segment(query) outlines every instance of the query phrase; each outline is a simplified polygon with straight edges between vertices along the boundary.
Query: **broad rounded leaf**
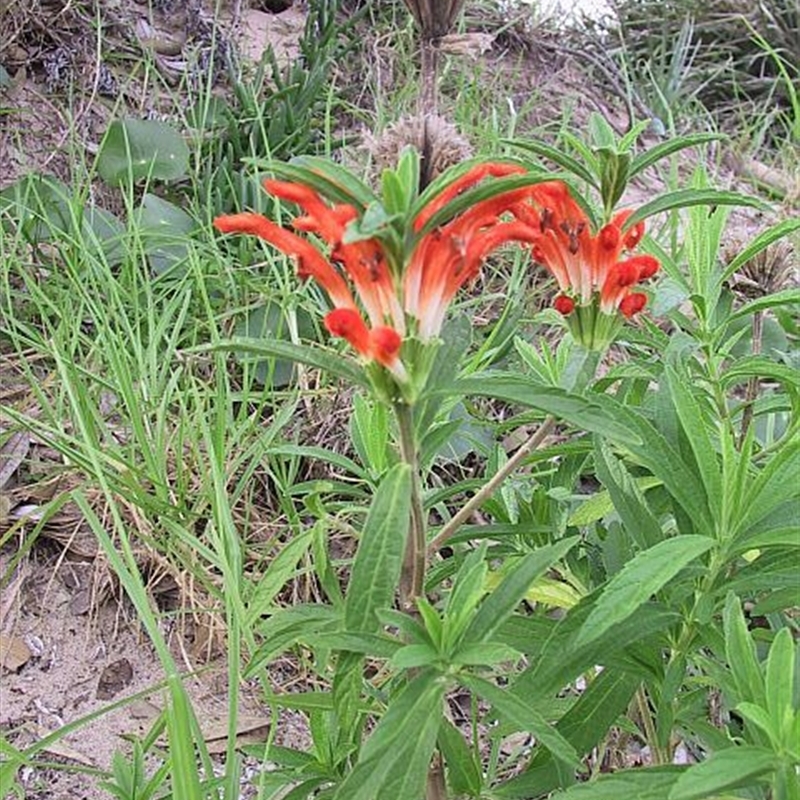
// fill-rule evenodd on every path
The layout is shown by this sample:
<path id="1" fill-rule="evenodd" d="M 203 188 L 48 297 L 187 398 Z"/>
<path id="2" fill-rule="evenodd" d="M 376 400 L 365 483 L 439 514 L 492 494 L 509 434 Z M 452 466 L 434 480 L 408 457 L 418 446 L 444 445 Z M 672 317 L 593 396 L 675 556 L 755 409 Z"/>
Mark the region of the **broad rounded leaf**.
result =
<path id="1" fill-rule="evenodd" d="M 180 178 L 186 173 L 189 161 L 189 149 L 180 134 L 167 124 L 151 120 L 126 119 L 116 121 L 111 124 L 103 141 L 97 160 L 97 169 L 103 180 L 112 185 L 120 185 L 128 181 L 135 181 L 145 178 L 172 180 Z"/>

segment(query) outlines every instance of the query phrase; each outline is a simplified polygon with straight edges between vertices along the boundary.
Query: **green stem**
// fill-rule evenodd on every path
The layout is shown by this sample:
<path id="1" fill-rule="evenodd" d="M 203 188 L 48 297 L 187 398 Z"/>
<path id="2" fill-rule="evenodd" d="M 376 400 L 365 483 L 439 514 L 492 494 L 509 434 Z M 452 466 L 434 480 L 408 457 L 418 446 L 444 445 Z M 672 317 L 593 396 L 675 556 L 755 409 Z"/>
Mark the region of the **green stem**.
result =
<path id="1" fill-rule="evenodd" d="M 670 761 L 659 745 L 657 733 L 654 725 L 649 702 L 644 687 L 640 686 L 637 690 L 636 695 L 636 701 L 643 727 L 644 727 L 645 737 L 650 748 L 652 761 L 654 766 L 662 765 Z"/>
<path id="2" fill-rule="evenodd" d="M 414 611 L 417 598 L 422 594 L 426 561 L 426 528 L 422 500 L 421 484 L 419 472 L 418 452 L 412 407 L 404 403 L 395 403 L 394 409 L 398 425 L 400 453 L 402 460 L 411 467 L 412 478 L 410 527 L 399 585 L 401 609 L 409 613 Z"/>
<path id="3" fill-rule="evenodd" d="M 538 448 L 553 428 L 556 420 L 553 416 L 548 416 L 534 433 L 480 490 L 471 498 L 465 504 L 440 531 L 428 546 L 428 551 L 431 555 L 441 548 L 485 501 L 490 497 L 509 475 L 513 473 L 530 453 Z"/>

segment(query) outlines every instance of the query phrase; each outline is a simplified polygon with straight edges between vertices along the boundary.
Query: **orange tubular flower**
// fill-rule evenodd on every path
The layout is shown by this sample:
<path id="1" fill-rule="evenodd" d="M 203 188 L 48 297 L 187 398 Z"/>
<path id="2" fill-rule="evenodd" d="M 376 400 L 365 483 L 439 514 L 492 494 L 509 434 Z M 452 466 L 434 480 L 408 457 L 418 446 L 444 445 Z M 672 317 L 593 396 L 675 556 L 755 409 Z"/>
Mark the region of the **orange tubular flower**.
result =
<path id="1" fill-rule="evenodd" d="M 305 185 L 267 179 L 265 186 L 274 196 L 296 203 L 306 214 L 295 219 L 293 225 L 298 230 L 317 234 L 328 244 L 330 251 L 327 259 L 312 242 L 275 224 L 261 215 L 247 213 L 219 216 L 214 221 L 214 226 L 223 233 L 237 232 L 259 236 L 286 254 L 296 257 L 298 277 L 313 278 L 329 296 L 335 308 L 325 318 L 325 325 L 331 334 L 345 339 L 359 355 L 368 361 L 374 361 L 385 367 L 401 382 L 408 378 L 399 356 L 405 322 L 385 256 L 379 243 L 375 239 L 346 245 L 342 241 L 347 224 L 357 216 L 356 209 L 346 205 L 329 206 L 316 192 Z M 371 328 L 367 328 L 344 276 L 349 277 L 370 320 Z M 397 326 L 398 330 L 385 326 L 387 319 Z"/>
<path id="2" fill-rule="evenodd" d="M 541 184 L 536 199 L 541 204 L 540 219 L 541 238 L 533 246 L 533 257 L 550 271 L 558 283 L 561 293 L 557 299 L 557 311 L 568 316 L 574 308 L 591 305 L 597 295 L 600 300 L 600 312 L 612 316 L 617 310 L 629 317 L 642 309 L 647 301 L 645 295 L 631 292 L 631 287 L 655 274 L 659 267 L 658 261 L 651 256 L 643 255 L 621 260 L 622 253 L 633 249 L 640 242 L 644 232 L 644 224 L 640 222 L 623 233 L 622 227 L 633 211 L 627 210 L 617 213 L 608 224 L 592 236 L 589 222 L 584 213 L 571 197 L 565 185 L 556 182 Z M 632 296 L 638 297 L 635 301 L 625 301 Z"/>

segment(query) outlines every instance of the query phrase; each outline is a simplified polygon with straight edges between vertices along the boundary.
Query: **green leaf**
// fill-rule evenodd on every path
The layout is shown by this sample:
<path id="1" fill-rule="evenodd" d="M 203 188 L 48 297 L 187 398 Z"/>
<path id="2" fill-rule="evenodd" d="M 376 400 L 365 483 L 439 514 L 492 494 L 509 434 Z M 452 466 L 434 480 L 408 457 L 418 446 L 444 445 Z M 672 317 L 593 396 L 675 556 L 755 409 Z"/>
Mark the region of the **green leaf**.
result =
<path id="1" fill-rule="evenodd" d="M 572 394 L 556 387 L 543 385 L 527 377 L 497 372 L 484 372 L 456 381 L 451 389 L 455 393 L 472 396 L 486 396 L 542 410 L 586 430 L 603 435 L 627 444 L 641 444 L 641 440 L 635 431 L 607 412 L 595 399 Z"/>
<path id="2" fill-rule="evenodd" d="M 136 213 L 135 218 L 151 267 L 156 274 L 162 274 L 176 264 L 186 259 L 189 253 L 189 238 L 198 226 L 197 222 L 181 208 L 151 193 L 147 193 L 143 197 L 141 207 Z"/>
<path id="3" fill-rule="evenodd" d="M 747 316 L 758 311 L 769 310 L 782 305 L 796 305 L 800 304 L 800 289 L 794 288 L 790 288 L 750 301 L 727 317 L 727 322 L 729 323 L 739 318 Z"/>
<path id="4" fill-rule="evenodd" d="M 376 492 L 367 518 L 353 565 L 345 603 L 345 624 L 348 631 L 374 633 L 380 626 L 376 613 L 379 609 L 391 606 L 400 573 L 409 523 L 411 486 L 411 468 L 405 464 L 398 464 L 387 473 Z"/>
<path id="5" fill-rule="evenodd" d="M 726 368 L 724 374 L 720 376 L 721 385 L 726 389 L 748 381 L 752 378 L 766 379 L 782 383 L 789 389 L 793 390 L 797 388 L 798 375 L 797 368 L 760 355 L 755 355 L 737 359 Z"/>
<path id="6" fill-rule="evenodd" d="M 574 786 L 566 791 L 551 795 L 552 800 L 667 800 L 670 791 L 685 770 L 685 767 L 665 766 L 620 771 L 610 775 L 602 775 L 595 780 Z"/>
<path id="7" fill-rule="evenodd" d="M 719 278 L 719 284 L 723 283 L 747 262 L 774 242 L 800 229 L 800 217 L 794 217 L 780 222 L 763 231 L 744 247 L 728 264 Z"/>
<path id="8" fill-rule="evenodd" d="M 270 562 L 263 575 L 258 579 L 252 596 L 248 604 L 246 625 L 248 629 L 252 628 L 257 620 L 267 613 L 274 611 L 272 604 L 278 593 L 296 573 L 298 563 L 308 551 L 313 539 L 314 530 L 310 530 L 290 540 Z"/>
<path id="9" fill-rule="evenodd" d="M 501 140 L 502 143 L 530 152 L 548 159 L 567 171 L 577 176 L 599 191 L 600 187 L 592 173 L 575 158 L 543 142 L 532 140 Z"/>
<path id="10" fill-rule="evenodd" d="M 284 444 L 267 448 L 264 453 L 304 457 L 327 463 L 363 480 L 369 478 L 361 466 L 348 457 L 323 447 Z"/>
<path id="11" fill-rule="evenodd" d="M 568 740 L 579 754 L 588 753 L 604 739 L 608 730 L 626 710 L 634 693 L 640 684 L 640 677 L 615 669 L 608 669 L 593 678 L 577 700 L 556 724 L 556 730 Z M 525 772 L 494 790 L 498 798 L 519 798 L 538 797 L 563 786 L 563 777 L 559 765 L 548 751 L 539 748 Z"/>
<path id="12" fill-rule="evenodd" d="M 649 507 L 635 480 L 631 476 L 622 462 L 615 458 L 606 444 L 598 436 L 595 441 L 595 462 L 598 478 L 607 490 L 628 534 L 637 544 L 640 549 L 644 550 L 663 540 L 663 534 L 661 526 Z"/>
<path id="13" fill-rule="evenodd" d="M 596 152 L 600 149 L 604 149 L 616 152 L 617 140 L 614 130 L 606 119 L 601 113 L 595 112 L 591 112 L 588 122 L 588 131 L 590 136 L 592 149 Z"/>
<path id="14" fill-rule="evenodd" d="M 478 644 L 487 642 L 520 603 L 533 581 L 546 570 L 566 555 L 579 540 L 579 537 L 571 537 L 539 549 L 524 556 L 511 569 L 497 588 L 484 600 L 463 636 L 462 641 L 466 644 Z"/>
<path id="15" fill-rule="evenodd" d="M 291 360 L 321 369 L 350 383 L 365 387 L 369 386 L 364 372 L 354 360 L 341 356 L 334 352 L 321 346 L 306 346 L 283 341 L 259 340 L 238 337 L 190 349 L 186 352 L 195 353 L 229 351 L 264 357 L 273 357 Z"/>
<path id="16" fill-rule="evenodd" d="M 97 168 L 102 180 L 111 185 L 118 186 L 129 180 L 135 182 L 141 179 L 174 180 L 185 176 L 189 163 L 189 149 L 180 134 L 166 123 L 150 120 L 125 119 L 112 122 L 103 140 L 97 159 Z"/>
<path id="17" fill-rule="evenodd" d="M 634 225 L 656 214 L 674 209 L 700 205 L 715 207 L 720 205 L 747 206 L 765 210 L 770 207 L 760 199 L 732 192 L 711 190 L 684 189 L 664 194 L 638 208 L 624 223 L 623 230 L 628 230 Z"/>
<path id="18" fill-rule="evenodd" d="M 618 151 L 622 153 L 628 153 L 632 148 L 642 133 L 644 133 L 651 124 L 651 120 L 645 119 L 633 124 L 631 127 L 618 142 L 617 147 Z"/>
<path id="19" fill-rule="evenodd" d="M 757 779 L 774 771 L 776 767 L 776 760 L 773 753 L 761 748 L 749 746 L 741 746 L 728 748 L 715 753 L 707 760 L 689 767 L 677 781 L 668 796 L 668 800 L 700 800 L 728 790 L 758 785 Z"/>
<path id="20" fill-rule="evenodd" d="M 710 142 L 726 139 L 726 135 L 707 133 L 698 133 L 675 138 L 654 146 L 632 160 L 628 176 L 631 178 L 648 168 L 662 159 L 669 156 L 678 151 Z"/>
<path id="21" fill-rule="evenodd" d="M 485 644 L 469 644 L 459 649 L 450 659 L 452 664 L 459 666 L 492 666 L 501 662 L 516 662 L 522 654 L 504 644 L 492 643 Z"/>
<path id="22" fill-rule="evenodd" d="M 630 161 L 630 155 L 622 154 L 607 148 L 597 150 L 597 155 L 600 161 L 601 171 L 601 193 L 606 211 L 610 212 L 616 205 L 626 188 Z"/>
<path id="23" fill-rule="evenodd" d="M 602 519 L 616 509 L 609 490 L 603 490 L 592 495 L 578 506 L 571 514 L 567 521 L 567 525 L 579 527 L 586 526 Z M 649 489 L 662 485 L 661 479 L 651 476 L 631 478 L 636 487 L 636 491 L 641 494 Z"/>
<path id="24" fill-rule="evenodd" d="M 447 599 L 444 614 L 443 649 L 447 652 L 451 652 L 452 648 L 460 639 L 467 625 L 472 618 L 480 600 L 487 590 L 486 583 L 488 568 L 486 560 L 487 545 L 484 543 L 471 552 L 463 561 L 454 580 L 453 587 Z"/>
<path id="25" fill-rule="evenodd" d="M 296 182 L 310 187 L 326 198 L 338 203 L 346 203 L 354 205 L 359 212 L 363 212 L 368 205 L 376 199 L 374 194 L 368 186 L 354 176 L 350 171 L 328 159 L 310 156 L 298 156 L 289 163 L 272 160 L 265 162 L 256 161 L 252 163 L 265 169 L 280 179 Z"/>
<path id="26" fill-rule="evenodd" d="M 439 654 L 433 646 L 429 644 L 410 644 L 399 649 L 392 657 L 392 666 L 398 670 L 414 669 L 435 664 L 439 659 Z"/>
<path id="27" fill-rule="evenodd" d="M 759 705 L 765 704 L 765 697 L 764 681 L 756 655 L 755 645 L 748 630 L 738 598 L 731 591 L 727 596 L 723 616 L 723 625 L 725 637 L 725 648 L 726 658 L 738 691 L 738 699 L 746 701 L 751 701 Z"/>
<path id="28" fill-rule="evenodd" d="M 636 556 L 621 569 L 604 588 L 598 601 L 578 634 L 577 645 L 585 644 L 601 636 L 615 624 L 629 617 L 654 594 L 666 585 L 688 564 L 710 549 L 715 541 L 707 537 L 692 535 L 684 535 L 663 541 Z"/>
<path id="29" fill-rule="evenodd" d="M 334 794 L 334 800 L 373 800 L 386 797 L 395 800 L 418 800 L 423 796 L 431 756 L 433 752 L 442 714 L 442 702 L 447 684 L 433 673 L 424 672 L 413 679 L 390 704 L 386 712 L 363 747 L 358 762 Z"/>
<path id="30" fill-rule="evenodd" d="M 700 478 L 705 488 L 707 500 L 712 509 L 712 516 L 718 517 L 723 492 L 721 470 L 716 451 L 709 436 L 704 413 L 687 383 L 687 379 L 677 373 L 675 369 L 668 364 L 665 369 L 666 383 L 676 411 L 695 458 Z"/>
<path id="31" fill-rule="evenodd" d="M 316 336 L 315 324 L 311 316 L 305 309 L 298 307 L 289 312 L 282 307 L 280 303 L 270 300 L 263 305 L 246 310 L 242 319 L 235 325 L 234 334 L 237 338 L 259 340 L 290 341 L 289 313 L 294 316 L 298 338 L 305 340 L 314 340 Z M 260 384 L 274 388 L 284 388 L 293 382 L 296 361 L 277 358 L 256 362 L 254 369 L 254 377 Z M 240 361 L 249 359 L 237 356 Z"/>
<path id="32" fill-rule="evenodd" d="M 765 681 L 767 710 L 773 722 L 773 726 L 782 741 L 788 742 L 788 736 L 794 715 L 793 701 L 794 695 L 795 663 L 795 645 L 789 628 L 784 627 L 777 634 L 771 645 L 766 666 Z"/>
<path id="33" fill-rule="evenodd" d="M 480 764 L 467 744 L 461 732 L 448 719 L 444 718 L 441 723 L 437 740 L 446 764 L 447 784 L 452 794 L 475 797 L 480 794 L 483 782 Z"/>
<path id="34" fill-rule="evenodd" d="M 498 713 L 520 731 L 527 731 L 533 734 L 539 742 L 551 752 L 555 758 L 576 769 L 581 767 L 580 761 L 574 748 L 545 718 L 538 710 L 518 696 L 512 696 L 506 690 L 478 677 L 461 674 L 458 679 L 464 686 L 490 703 Z"/>
<path id="35" fill-rule="evenodd" d="M 752 483 L 742 502 L 743 515 L 738 522 L 737 536 L 739 531 L 746 537 L 748 531 L 787 501 L 797 497 L 800 490 L 800 482 L 796 479 L 800 472 L 800 448 L 790 443 L 776 453 Z"/>

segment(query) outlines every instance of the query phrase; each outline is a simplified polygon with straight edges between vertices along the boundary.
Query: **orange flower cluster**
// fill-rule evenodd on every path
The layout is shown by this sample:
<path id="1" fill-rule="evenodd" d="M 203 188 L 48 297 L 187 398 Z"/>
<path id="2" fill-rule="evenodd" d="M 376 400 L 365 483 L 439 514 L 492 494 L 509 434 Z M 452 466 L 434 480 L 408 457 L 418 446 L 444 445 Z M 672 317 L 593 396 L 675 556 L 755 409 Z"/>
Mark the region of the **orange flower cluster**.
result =
<path id="1" fill-rule="evenodd" d="M 620 211 L 593 237 L 586 217 L 562 182 L 543 183 L 538 187 L 537 198 L 541 208 L 537 216 L 541 235 L 532 250 L 533 258 L 547 268 L 555 278 L 562 293 L 554 301 L 555 309 L 566 316 L 578 305 L 587 306 L 599 295 L 600 312 L 609 315 L 618 310 L 628 319 L 643 309 L 647 301 L 645 293 L 630 291 L 636 284 L 653 276 L 659 268 L 658 260 L 648 254 L 621 259 L 623 252 L 633 250 L 640 242 L 644 233 L 644 222 L 639 222 L 623 233 L 622 229 L 632 210 Z"/>
<path id="2" fill-rule="evenodd" d="M 325 243 L 325 254 L 310 240 L 259 215 L 247 213 L 220 216 L 213 222 L 218 231 L 255 234 L 296 259 L 298 276 L 315 280 L 326 292 L 335 308 L 325 316 L 325 326 L 332 335 L 345 338 L 358 354 L 385 367 L 402 384 L 409 378 L 401 357 L 402 342 L 410 335 L 425 343 L 439 335 L 447 309 L 458 290 L 477 275 L 486 256 L 506 242 L 529 244 L 535 260 L 551 271 L 562 291 L 553 304 L 565 316 L 578 305 L 592 304 L 598 295 L 602 313 L 631 316 L 645 307 L 646 296 L 630 288 L 656 272 L 659 262 L 645 254 L 620 260 L 622 252 L 634 248 L 644 234 L 642 222 L 623 233 L 621 229 L 630 212 L 620 212 L 593 237 L 586 217 L 561 182 L 545 182 L 507 191 L 476 203 L 444 224 L 420 236 L 405 265 L 392 265 L 379 239 L 345 242 L 345 230 L 359 214 L 351 204 L 330 204 L 310 187 L 293 182 L 266 180 L 264 186 L 271 195 L 298 205 L 304 213 L 291 222 L 295 231 L 314 235 Z M 525 173 L 520 166 L 501 163 L 482 163 L 452 182 L 419 213 L 412 226 L 418 234 L 439 210 L 461 193 L 487 179 Z M 366 313 L 366 321 L 355 298 Z"/>

